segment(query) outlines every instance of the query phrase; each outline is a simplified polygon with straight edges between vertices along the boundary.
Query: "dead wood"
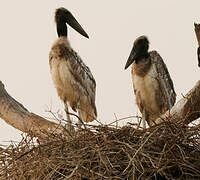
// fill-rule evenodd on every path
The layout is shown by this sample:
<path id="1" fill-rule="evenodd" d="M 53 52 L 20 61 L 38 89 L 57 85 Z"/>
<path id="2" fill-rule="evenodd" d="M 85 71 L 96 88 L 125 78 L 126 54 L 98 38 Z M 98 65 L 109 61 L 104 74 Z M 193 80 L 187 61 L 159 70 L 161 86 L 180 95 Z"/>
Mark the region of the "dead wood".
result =
<path id="1" fill-rule="evenodd" d="M 0 80 L 0 117 L 7 123 L 17 129 L 23 132 L 28 133 L 34 136 L 42 138 L 42 137 L 48 135 L 46 134 L 53 133 L 57 134 L 59 133 L 63 133 L 63 130 L 60 125 L 53 122 L 47 120 L 40 116 L 30 112 L 21 104 L 18 102 L 8 94 L 4 87 L 4 85 Z"/>

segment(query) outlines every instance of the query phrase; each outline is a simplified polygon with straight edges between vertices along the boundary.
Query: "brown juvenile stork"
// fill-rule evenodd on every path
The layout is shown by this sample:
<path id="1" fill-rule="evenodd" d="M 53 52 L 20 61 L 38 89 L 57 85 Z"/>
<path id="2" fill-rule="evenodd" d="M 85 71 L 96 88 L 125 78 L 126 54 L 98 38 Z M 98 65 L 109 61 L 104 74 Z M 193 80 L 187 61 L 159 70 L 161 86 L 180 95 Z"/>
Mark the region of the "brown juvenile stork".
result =
<path id="1" fill-rule="evenodd" d="M 159 54 L 155 51 L 148 52 L 149 42 L 146 36 L 139 36 L 135 41 L 127 62 L 124 69 L 127 69 L 132 63 L 132 77 L 134 92 L 136 96 L 136 103 L 138 106 L 141 113 L 142 113 L 143 125 L 145 128 L 145 119 L 150 127 L 155 124 L 154 122 L 157 117 L 169 109 L 173 106 L 176 100 L 176 92 L 175 94 L 173 83 L 167 68 L 164 62 Z"/>
<path id="2" fill-rule="evenodd" d="M 65 109 L 69 123 L 71 122 L 68 112 L 68 103 L 74 111 L 79 113 L 79 118 L 84 121 L 87 122 L 93 121 L 97 117 L 97 113 L 96 109 L 95 100 L 96 82 L 90 70 L 84 63 L 76 52 L 72 48 L 69 43 L 67 35 L 68 35 L 66 23 L 86 38 L 90 38 L 71 13 L 65 8 L 61 7 L 61 8 L 57 9 L 55 13 L 55 21 L 57 26 L 57 30 L 58 38 L 54 43 L 52 47 L 50 52 L 49 57 L 50 70 L 54 84 L 57 90 L 58 95 L 65 105 Z"/>

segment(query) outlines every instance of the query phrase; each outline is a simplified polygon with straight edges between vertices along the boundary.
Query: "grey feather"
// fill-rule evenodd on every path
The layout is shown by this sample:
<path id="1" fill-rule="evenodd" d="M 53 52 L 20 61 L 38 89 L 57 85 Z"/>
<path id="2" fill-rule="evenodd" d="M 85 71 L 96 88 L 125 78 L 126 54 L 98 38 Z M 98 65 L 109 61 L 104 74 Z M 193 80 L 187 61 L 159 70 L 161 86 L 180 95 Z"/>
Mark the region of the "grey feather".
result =
<path id="1" fill-rule="evenodd" d="M 156 78 L 159 82 L 161 93 L 167 103 L 167 109 L 171 109 L 174 104 L 176 100 L 176 94 L 174 88 L 173 82 L 171 78 L 165 63 L 164 62 L 162 58 L 159 54 L 159 53 L 155 51 L 151 51 L 150 53 L 150 57 L 152 62 L 153 67 L 154 66 L 157 73 L 156 74 Z"/>

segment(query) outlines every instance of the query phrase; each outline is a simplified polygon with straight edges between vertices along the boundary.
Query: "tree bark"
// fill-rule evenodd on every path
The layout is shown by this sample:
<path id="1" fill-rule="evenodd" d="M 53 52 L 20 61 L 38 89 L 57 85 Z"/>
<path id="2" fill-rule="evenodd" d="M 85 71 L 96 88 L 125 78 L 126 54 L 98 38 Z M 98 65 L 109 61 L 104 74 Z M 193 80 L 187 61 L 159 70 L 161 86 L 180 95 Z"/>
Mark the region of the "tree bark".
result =
<path id="1" fill-rule="evenodd" d="M 43 138 L 48 135 L 52 133 L 57 134 L 63 133 L 63 129 L 60 125 L 53 122 L 47 120 L 40 116 L 30 112 L 21 104 L 18 102 L 8 94 L 4 87 L 4 85 L 0 80 L 0 118 L 2 118 L 7 123 L 17 129 L 21 131 L 29 134 L 36 137 Z"/>

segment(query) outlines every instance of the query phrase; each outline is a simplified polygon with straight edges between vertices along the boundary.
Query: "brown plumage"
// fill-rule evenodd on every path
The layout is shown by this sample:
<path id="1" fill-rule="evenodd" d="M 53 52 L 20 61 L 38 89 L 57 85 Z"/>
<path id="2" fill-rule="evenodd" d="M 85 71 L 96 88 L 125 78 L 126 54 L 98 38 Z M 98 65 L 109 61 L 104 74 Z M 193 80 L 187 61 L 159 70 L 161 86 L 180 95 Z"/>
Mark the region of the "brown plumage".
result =
<path id="1" fill-rule="evenodd" d="M 88 36 L 72 15 L 69 11 L 63 8 L 57 9 L 55 17 L 56 17 L 57 29 L 59 38 L 56 40 L 51 49 L 49 57 L 50 70 L 54 84 L 57 90 L 58 95 L 62 101 L 66 104 L 68 103 L 75 112 L 79 109 L 80 113 L 81 119 L 86 122 L 92 121 L 97 118 L 97 113 L 95 103 L 95 99 L 96 83 L 94 78 L 89 68 L 86 66 L 78 55 L 71 47 L 67 37 L 67 28 L 65 23 L 71 22 L 70 26 L 71 26 L 80 33 L 86 37 Z"/>
<path id="2" fill-rule="evenodd" d="M 148 52 L 149 44 L 149 40 L 144 36 L 140 36 L 142 37 L 137 38 L 135 42 L 131 53 L 128 60 L 125 69 L 132 63 L 132 78 L 134 90 L 136 97 L 136 102 L 141 112 L 143 117 L 147 122 L 149 126 L 154 125 L 154 120 L 163 113 L 169 109 L 174 105 L 176 99 L 176 95 L 170 75 L 164 62 L 159 54 L 155 51 Z"/>

